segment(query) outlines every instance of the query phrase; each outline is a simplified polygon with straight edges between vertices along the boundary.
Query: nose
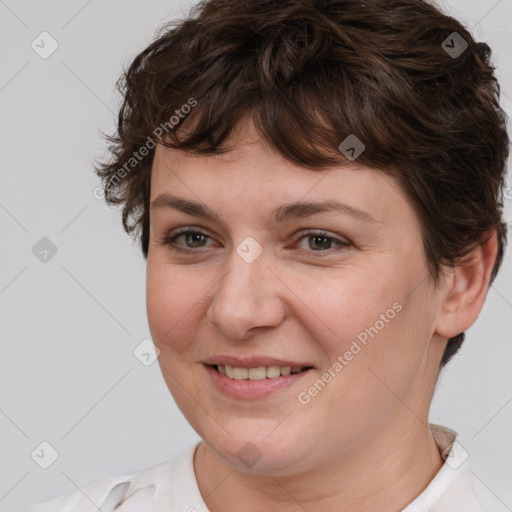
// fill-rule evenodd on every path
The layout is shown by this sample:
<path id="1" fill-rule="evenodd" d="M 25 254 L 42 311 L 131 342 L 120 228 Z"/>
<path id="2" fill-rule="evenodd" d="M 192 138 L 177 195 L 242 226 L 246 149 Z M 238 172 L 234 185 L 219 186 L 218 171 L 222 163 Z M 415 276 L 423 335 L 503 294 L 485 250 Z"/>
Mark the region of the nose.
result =
<path id="1" fill-rule="evenodd" d="M 281 324 L 285 316 L 285 309 L 282 298 L 283 284 L 276 271 L 269 268 L 268 262 L 263 253 L 255 260 L 248 263 L 234 249 L 232 256 L 229 260 L 229 267 L 214 290 L 211 302 L 207 311 L 207 319 L 221 331 L 227 339 L 246 339 L 262 328 L 276 327 Z"/>

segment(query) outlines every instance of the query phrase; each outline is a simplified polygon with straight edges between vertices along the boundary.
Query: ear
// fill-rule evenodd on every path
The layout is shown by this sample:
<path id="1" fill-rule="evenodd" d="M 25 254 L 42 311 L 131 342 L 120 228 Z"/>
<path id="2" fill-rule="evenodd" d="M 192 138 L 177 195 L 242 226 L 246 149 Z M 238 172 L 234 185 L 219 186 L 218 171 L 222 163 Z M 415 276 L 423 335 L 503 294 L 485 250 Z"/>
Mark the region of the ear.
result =
<path id="1" fill-rule="evenodd" d="M 452 338 L 470 327 L 476 320 L 483 306 L 487 293 L 491 274 L 496 258 L 498 247 L 496 230 L 491 230 L 485 234 L 481 243 L 476 248 L 448 273 L 444 283 L 445 289 L 435 332 L 443 337 Z"/>

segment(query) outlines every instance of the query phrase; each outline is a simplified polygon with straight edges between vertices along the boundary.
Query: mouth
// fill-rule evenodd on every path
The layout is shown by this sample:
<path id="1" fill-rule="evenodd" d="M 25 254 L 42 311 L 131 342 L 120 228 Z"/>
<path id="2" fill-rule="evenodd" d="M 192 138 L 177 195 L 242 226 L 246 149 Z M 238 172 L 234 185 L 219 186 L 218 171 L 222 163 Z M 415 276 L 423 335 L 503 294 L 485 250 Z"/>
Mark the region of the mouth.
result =
<path id="1" fill-rule="evenodd" d="M 220 391 L 222 395 L 239 400 L 260 400 L 291 387 L 298 385 L 315 368 L 310 366 L 233 366 L 225 364 L 215 363 L 213 364 L 204 364 L 214 388 Z"/>
<path id="2" fill-rule="evenodd" d="M 285 376 L 293 375 L 305 372 L 313 368 L 310 366 L 269 366 L 247 367 L 239 367 L 228 365 L 215 364 L 209 365 L 218 373 L 234 380 L 249 380 L 254 381 L 270 379 L 274 379 Z"/>

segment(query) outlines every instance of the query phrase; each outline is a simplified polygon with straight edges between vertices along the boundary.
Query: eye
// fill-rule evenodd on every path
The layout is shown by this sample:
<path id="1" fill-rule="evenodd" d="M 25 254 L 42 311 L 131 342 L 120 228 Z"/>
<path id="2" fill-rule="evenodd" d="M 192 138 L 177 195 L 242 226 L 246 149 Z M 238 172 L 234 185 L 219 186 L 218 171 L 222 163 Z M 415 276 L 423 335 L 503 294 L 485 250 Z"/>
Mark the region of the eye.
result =
<path id="1" fill-rule="evenodd" d="M 351 243 L 328 235 L 328 233 L 324 231 L 308 231 L 298 240 L 300 241 L 305 239 L 309 240 L 308 246 L 311 251 L 307 251 L 305 252 L 327 253 L 325 252 L 331 253 L 331 246 L 333 241 L 338 247 L 338 250 L 349 247 Z M 314 254 L 315 257 L 320 255 Z M 302 251 L 304 249 L 298 249 Z"/>
<path id="2" fill-rule="evenodd" d="M 173 250 L 184 253 L 201 252 L 193 249 L 200 249 L 207 247 L 206 243 L 208 239 L 212 239 L 212 237 L 201 231 L 195 230 L 188 228 L 181 228 L 183 229 L 170 233 L 161 244 L 169 246 Z M 302 252 L 326 253 L 331 254 L 336 248 L 332 248 L 333 242 L 339 251 L 352 245 L 350 242 L 329 236 L 327 232 L 310 230 L 302 235 L 295 244 L 303 240 L 309 240 L 308 249 L 298 249 Z M 186 247 L 180 246 L 175 242 L 182 237 Z M 316 254 L 313 257 L 321 257 L 324 255 Z"/>
<path id="3" fill-rule="evenodd" d="M 172 233 L 165 238 L 162 244 L 170 246 L 172 250 L 175 250 L 179 252 L 189 252 L 191 250 L 204 247 L 203 242 L 207 239 L 212 237 L 200 231 L 193 230 L 188 228 L 183 229 Z M 184 237 L 186 248 L 182 248 L 175 243 L 180 237 Z"/>

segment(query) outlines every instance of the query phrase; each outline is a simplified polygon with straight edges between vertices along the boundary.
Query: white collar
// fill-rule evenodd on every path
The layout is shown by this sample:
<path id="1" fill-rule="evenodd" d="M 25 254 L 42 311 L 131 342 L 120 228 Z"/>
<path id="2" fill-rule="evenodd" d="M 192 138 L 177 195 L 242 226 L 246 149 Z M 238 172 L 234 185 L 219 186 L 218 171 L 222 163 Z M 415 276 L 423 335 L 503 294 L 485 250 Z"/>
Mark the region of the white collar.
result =
<path id="1" fill-rule="evenodd" d="M 461 436 L 452 430 L 436 424 L 429 424 L 432 434 L 445 462 L 442 467 L 420 495 L 411 502 L 402 512 L 449 512 L 453 510 L 464 510 L 464 512 L 484 512 L 484 511 L 476 496 L 472 481 L 472 474 L 470 470 L 468 453 L 463 446 Z"/>

